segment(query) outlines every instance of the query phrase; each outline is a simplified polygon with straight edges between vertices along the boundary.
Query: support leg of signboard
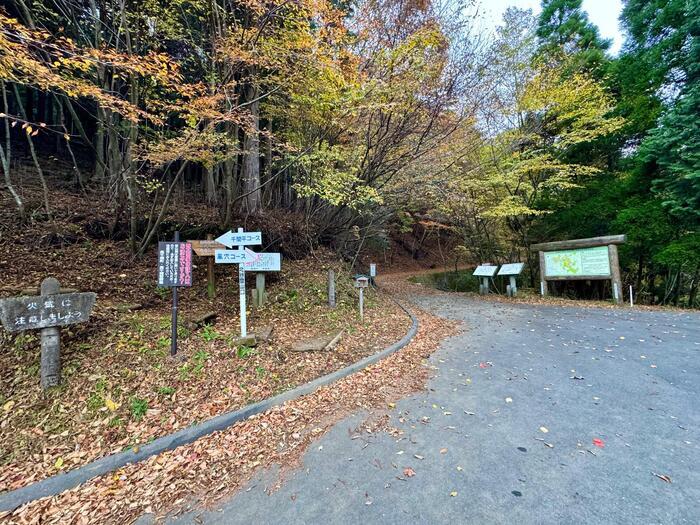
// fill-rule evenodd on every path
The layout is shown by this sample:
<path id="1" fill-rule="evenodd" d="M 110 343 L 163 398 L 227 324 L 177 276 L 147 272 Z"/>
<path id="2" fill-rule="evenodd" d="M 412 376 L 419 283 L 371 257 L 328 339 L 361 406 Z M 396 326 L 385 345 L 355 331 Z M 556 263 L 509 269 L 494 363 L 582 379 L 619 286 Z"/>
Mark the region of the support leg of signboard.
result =
<path id="1" fill-rule="evenodd" d="M 175 356 L 177 352 L 177 329 L 178 307 L 178 287 L 173 285 L 172 290 L 172 304 L 171 327 L 171 356 Z M 179 242 L 179 231 L 174 232 L 174 242 Z"/>
<path id="2" fill-rule="evenodd" d="M 244 264 L 238 264 L 239 271 L 238 275 L 239 287 L 240 317 L 241 337 L 246 337 L 247 335 L 246 302 L 246 293 L 245 270 Z M 245 229 L 241 228 L 238 228 L 238 233 L 243 233 Z M 244 250 L 246 246 L 238 246 L 238 250 Z"/>
<path id="3" fill-rule="evenodd" d="M 216 294 L 216 288 L 214 270 L 214 258 L 215 257 L 211 256 L 207 258 L 207 294 L 209 299 L 213 299 Z M 214 238 L 212 234 L 207 234 L 206 239 L 209 241 L 213 240 Z"/>
<path id="4" fill-rule="evenodd" d="M 60 332 L 58 327 L 49 327 L 41 329 L 41 355 L 40 359 L 41 369 L 41 387 L 45 390 L 50 387 L 60 385 L 61 375 L 60 344 Z M 41 295 L 44 296 L 58 294 L 60 290 L 60 283 L 54 278 L 45 278 L 41 284 Z"/>
<path id="5" fill-rule="evenodd" d="M 517 293 L 517 289 L 516 280 L 515 276 L 509 276 L 509 278 L 510 286 L 509 284 L 510 291 L 509 295 L 513 297 L 515 297 Z"/>
<path id="6" fill-rule="evenodd" d="M 546 269 L 545 262 L 545 254 L 543 251 L 539 251 L 540 275 L 540 287 L 541 295 L 544 297 L 548 295 L 548 287 L 547 282 L 545 279 L 545 273 Z"/>
<path id="7" fill-rule="evenodd" d="M 616 245 L 612 244 L 608 246 L 609 263 L 611 274 L 613 293 L 613 299 L 618 304 L 622 304 L 622 285 L 619 265 L 618 250 Z"/>
<path id="8" fill-rule="evenodd" d="M 483 295 L 487 295 L 489 292 L 489 284 L 488 279 L 487 277 L 483 277 L 482 280 L 482 293 Z"/>
<path id="9" fill-rule="evenodd" d="M 266 301 L 265 282 L 265 274 L 261 272 L 256 273 L 256 287 L 253 293 L 253 306 L 257 308 L 263 307 Z"/>

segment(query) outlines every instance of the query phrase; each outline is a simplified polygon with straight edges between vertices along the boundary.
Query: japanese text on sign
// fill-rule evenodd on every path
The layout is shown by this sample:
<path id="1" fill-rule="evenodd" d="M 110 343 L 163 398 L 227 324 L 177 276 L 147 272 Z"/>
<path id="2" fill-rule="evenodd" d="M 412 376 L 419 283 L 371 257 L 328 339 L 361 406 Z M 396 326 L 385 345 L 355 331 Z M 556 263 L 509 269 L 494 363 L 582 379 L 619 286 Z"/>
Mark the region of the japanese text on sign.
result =
<path id="1" fill-rule="evenodd" d="M 255 254 L 249 250 L 215 250 L 215 262 L 221 264 L 241 264 L 247 262 L 252 261 Z"/>
<path id="2" fill-rule="evenodd" d="M 281 271 L 281 257 L 280 253 L 268 253 L 254 253 L 254 259 L 245 263 L 242 265 L 246 271 Z"/>
<path id="3" fill-rule="evenodd" d="M 159 242 L 158 247 L 159 260 L 158 261 L 158 285 L 166 287 L 183 287 L 192 285 L 192 247 L 190 243 L 172 242 Z"/>
<path id="4" fill-rule="evenodd" d="M 63 326 L 87 321 L 96 299 L 96 293 L 73 293 L 47 296 L 19 297 L 0 300 L 0 319 L 4 327 L 9 331 L 20 331 L 46 328 L 56 326 Z"/>

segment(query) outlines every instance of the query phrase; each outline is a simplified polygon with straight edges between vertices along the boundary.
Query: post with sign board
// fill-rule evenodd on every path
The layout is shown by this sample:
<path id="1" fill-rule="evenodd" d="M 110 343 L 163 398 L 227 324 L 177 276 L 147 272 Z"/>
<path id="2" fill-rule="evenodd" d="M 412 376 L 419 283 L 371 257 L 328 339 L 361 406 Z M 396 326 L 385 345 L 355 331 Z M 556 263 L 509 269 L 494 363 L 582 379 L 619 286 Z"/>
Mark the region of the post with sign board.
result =
<path id="1" fill-rule="evenodd" d="M 479 293 L 482 295 L 487 295 L 489 292 L 489 279 L 494 277 L 498 268 L 497 266 L 489 265 L 479 265 L 473 273 L 474 276 L 479 277 L 481 281 L 479 289 Z"/>
<path id="2" fill-rule="evenodd" d="M 247 317 L 246 294 L 245 270 L 242 264 L 239 264 L 238 274 L 239 288 L 240 315 L 241 337 L 247 337 Z M 238 227 L 238 233 L 241 234 L 244 232 L 244 228 Z M 239 245 L 237 249 L 241 250 L 245 249 L 244 245 Z"/>
<path id="3" fill-rule="evenodd" d="M 365 276 L 357 276 L 355 281 L 355 285 L 359 290 L 359 306 L 360 320 L 364 322 L 364 289 L 368 287 L 369 282 L 369 278 Z"/>
<path id="4" fill-rule="evenodd" d="M 222 264 L 239 264 L 238 272 L 240 315 L 241 337 L 247 337 L 246 289 L 245 282 L 245 271 L 261 272 L 268 271 L 281 271 L 281 257 L 279 253 L 256 253 L 245 246 L 262 244 L 262 232 L 245 232 L 243 228 L 238 228 L 237 233 L 229 231 L 215 240 L 228 248 L 237 246 L 237 250 L 227 249 L 215 250 L 215 263 Z"/>
<path id="5" fill-rule="evenodd" d="M 60 338 L 59 327 L 87 321 L 89 317 L 96 300 L 96 294 L 91 292 L 85 293 L 69 293 L 61 294 L 59 281 L 50 277 L 43 280 L 41 284 L 40 296 L 28 296 L 0 299 L 0 320 L 7 331 L 14 332 L 39 329 L 41 334 L 41 343 L 40 372 L 42 390 L 59 385 L 61 381 Z"/>
<path id="6" fill-rule="evenodd" d="M 499 276 L 505 276 L 509 278 L 509 285 L 507 285 L 506 290 L 507 296 L 512 297 L 517 296 L 517 288 L 516 277 L 522 273 L 524 267 L 524 263 L 510 263 L 508 264 L 503 264 L 497 274 Z"/>
<path id="7" fill-rule="evenodd" d="M 545 297 L 548 293 L 548 281 L 585 280 L 611 280 L 613 300 L 619 305 L 622 301 L 622 283 L 619 265 L 617 246 L 626 242 L 626 235 L 609 236 L 542 243 L 532 245 L 530 250 L 539 251 L 541 288 L 541 294 Z"/>
<path id="8" fill-rule="evenodd" d="M 173 242 L 158 242 L 158 286 L 172 288 L 171 335 L 171 356 L 175 356 L 177 352 L 177 329 L 178 307 L 178 288 L 192 286 L 192 243 L 179 241 L 179 231 L 175 231 Z"/>
<path id="9" fill-rule="evenodd" d="M 213 299 L 216 294 L 216 288 L 214 270 L 214 258 L 216 250 L 225 248 L 226 247 L 213 239 L 213 235 L 207 234 L 206 240 L 193 240 L 187 241 L 192 245 L 192 249 L 197 256 L 207 258 L 207 294 L 209 299 Z"/>

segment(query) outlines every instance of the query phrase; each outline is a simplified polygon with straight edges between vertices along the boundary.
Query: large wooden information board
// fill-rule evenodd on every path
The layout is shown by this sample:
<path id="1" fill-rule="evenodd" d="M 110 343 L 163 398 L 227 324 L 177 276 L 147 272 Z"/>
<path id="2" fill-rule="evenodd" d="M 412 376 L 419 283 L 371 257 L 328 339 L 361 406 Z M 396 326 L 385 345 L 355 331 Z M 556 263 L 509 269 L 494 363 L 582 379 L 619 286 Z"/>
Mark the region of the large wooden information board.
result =
<path id="1" fill-rule="evenodd" d="M 610 236 L 543 243 L 531 245 L 531 250 L 539 251 L 540 269 L 540 278 L 541 295 L 548 295 L 548 281 L 575 280 L 611 280 L 612 284 L 613 299 L 617 303 L 622 303 L 622 286 L 618 256 L 617 245 L 623 244 L 626 240 L 626 235 Z"/>

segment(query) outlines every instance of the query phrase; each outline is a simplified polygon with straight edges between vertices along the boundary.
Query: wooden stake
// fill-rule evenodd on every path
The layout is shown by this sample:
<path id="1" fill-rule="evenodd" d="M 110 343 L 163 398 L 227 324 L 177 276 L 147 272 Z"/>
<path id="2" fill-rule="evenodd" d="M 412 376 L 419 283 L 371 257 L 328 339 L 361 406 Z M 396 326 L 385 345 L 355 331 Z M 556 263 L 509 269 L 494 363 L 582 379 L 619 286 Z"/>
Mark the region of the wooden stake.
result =
<path id="1" fill-rule="evenodd" d="M 209 256 L 207 259 L 207 293 L 209 299 L 213 299 L 216 295 L 216 285 L 215 281 L 214 268 L 215 262 L 213 256 Z M 211 234 L 207 234 L 206 239 L 210 241 L 214 239 L 214 236 Z"/>

